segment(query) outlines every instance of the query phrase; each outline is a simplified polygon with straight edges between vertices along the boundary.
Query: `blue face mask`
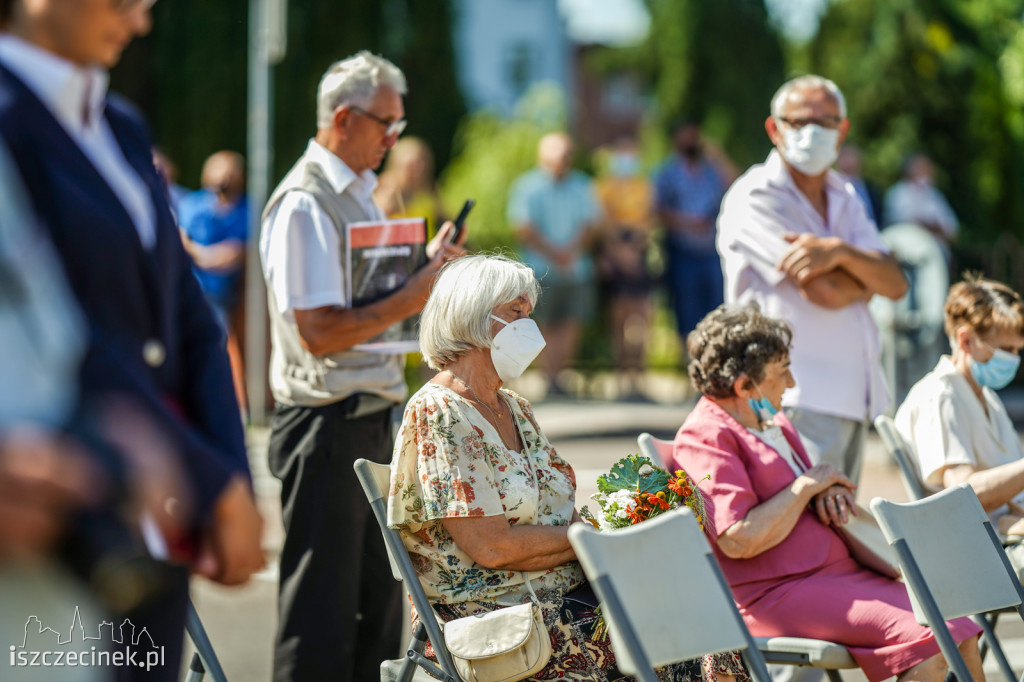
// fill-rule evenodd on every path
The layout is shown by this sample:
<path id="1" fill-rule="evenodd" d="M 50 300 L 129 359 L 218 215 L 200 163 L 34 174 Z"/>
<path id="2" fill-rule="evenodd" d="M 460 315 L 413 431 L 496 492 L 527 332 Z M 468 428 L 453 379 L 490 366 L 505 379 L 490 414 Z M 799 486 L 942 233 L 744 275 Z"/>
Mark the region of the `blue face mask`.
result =
<path id="1" fill-rule="evenodd" d="M 762 423 L 771 422 L 778 411 L 774 406 L 767 398 L 762 396 L 758 401 L 752 398 L 748 399 L 748 404 L 754 412 L 758 420 Z"/>
<path id="2" fill-rule="evenodd" d="M 977 382 L 982 386 L 997 390 L 1001 389 L 1008 385 L 1016 376 L 1021 360 L 1019 355 L 1000 349 L 993 349 L 993 356 L 986 362 L 982 363 L 970 358 L 969 363 L 971 372 Z"/>

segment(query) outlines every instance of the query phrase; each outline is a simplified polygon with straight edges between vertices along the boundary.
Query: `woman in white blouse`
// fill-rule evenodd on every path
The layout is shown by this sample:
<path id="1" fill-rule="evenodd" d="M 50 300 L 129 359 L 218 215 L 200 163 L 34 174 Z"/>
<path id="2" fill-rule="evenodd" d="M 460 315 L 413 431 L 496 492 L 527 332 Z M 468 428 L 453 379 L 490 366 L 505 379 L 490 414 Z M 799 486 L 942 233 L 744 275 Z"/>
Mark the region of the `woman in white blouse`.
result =
<path id="1" fill-rule="evenodd" d="M 951 288 L 945 305 L 945 328 L 953 353 L 940 359 L 936 367 L 913 387 L 896 415 L 896 426 L 913 450 L 920 477 L 928 488 L 941 489 L 968 481 L 1002 535 L 1024 535 L 1024 448 L 997 392 L 1016 377 L 1024 344 L 1024 301 L 1015 291 L 998 282 L 970 276 Z M 1024 545 L 1009 546 L 1007 552 L 1019 575 L 1024 576 Z"/>

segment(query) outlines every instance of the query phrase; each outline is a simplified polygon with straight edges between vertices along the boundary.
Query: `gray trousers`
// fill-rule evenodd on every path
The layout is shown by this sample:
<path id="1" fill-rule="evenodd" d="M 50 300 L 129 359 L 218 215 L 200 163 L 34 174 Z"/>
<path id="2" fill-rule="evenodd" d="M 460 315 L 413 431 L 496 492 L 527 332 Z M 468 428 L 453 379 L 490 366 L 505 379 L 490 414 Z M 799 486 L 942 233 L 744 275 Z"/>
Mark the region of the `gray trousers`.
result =
<path id="1" fill-rule="evenodd" d="M 809 456 L 812 464 L 827 463 L 842 472 L 856 484 L 858 484 L 863 462 L 863 453 L 868 425 L 866 421 L 858 421 L 814 412 L 798 408 L 787 407 L 783 410 L 799 433 Z"/>

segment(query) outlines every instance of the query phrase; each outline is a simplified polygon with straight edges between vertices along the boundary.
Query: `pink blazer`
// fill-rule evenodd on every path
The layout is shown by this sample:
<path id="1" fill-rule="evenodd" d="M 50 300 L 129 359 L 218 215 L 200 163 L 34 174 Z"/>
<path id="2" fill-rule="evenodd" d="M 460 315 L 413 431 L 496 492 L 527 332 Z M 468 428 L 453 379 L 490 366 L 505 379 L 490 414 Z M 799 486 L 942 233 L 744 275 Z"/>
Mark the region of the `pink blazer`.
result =
<path id="1" fill-rule="evenodd" d="M 698 485 L 708 499 L 708 512 L 719 535 L 747 515 L 752 508 L 767 500 L 794 481 L 796 477 L 789 463 L 775 450 L 751 433 L 717 404 L 705 397 L 700 400 L 677 433 L 674 444 L 674 458 L 676 465 L 698 480 L 707 474 L 711 477 Z M 848 552 L 838 534 L 819 521 L 809 506 L 802 514 L 789 536 L 778 545 L 753 558 L 742 560 L 730 559 L 721 552 L 713 538 L 711 543 L 725 575 L 741 604 L 761 590 L 753 584 L 775 583 L 785 578 L 816 570 L 839 552 Z M 796 429 L 782 413 L 775 418 L 800 460 L 809 468 L 810 462 Z"/>

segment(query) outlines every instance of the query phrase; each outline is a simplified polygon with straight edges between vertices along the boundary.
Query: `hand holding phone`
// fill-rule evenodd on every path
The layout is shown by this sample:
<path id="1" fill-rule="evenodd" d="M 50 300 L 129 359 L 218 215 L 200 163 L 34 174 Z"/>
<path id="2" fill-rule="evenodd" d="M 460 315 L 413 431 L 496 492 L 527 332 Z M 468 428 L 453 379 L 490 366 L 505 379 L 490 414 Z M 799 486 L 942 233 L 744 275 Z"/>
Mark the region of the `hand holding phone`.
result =
<path id="1" fill-rule="evenodd" d="M 460 211 L 454 222 L 454 229 L 449 237 L 448 242 L 453 243 L 457 242 L 460 238 L 463 231 L 466 218 L 476 203 L 474 199 L 467 199 Z"/>

